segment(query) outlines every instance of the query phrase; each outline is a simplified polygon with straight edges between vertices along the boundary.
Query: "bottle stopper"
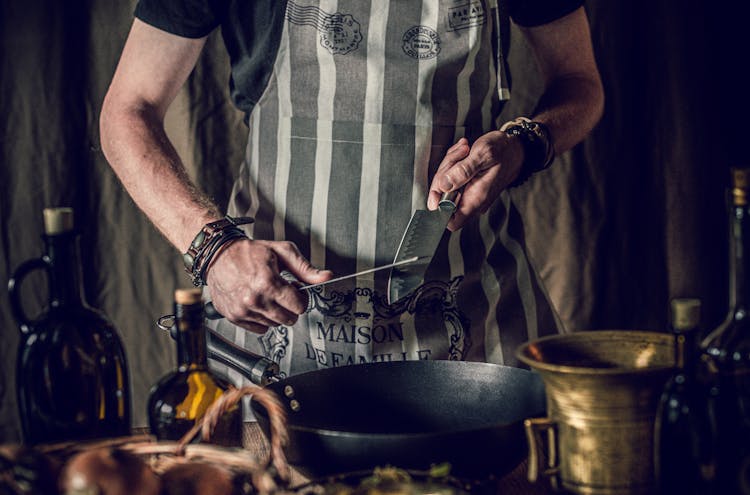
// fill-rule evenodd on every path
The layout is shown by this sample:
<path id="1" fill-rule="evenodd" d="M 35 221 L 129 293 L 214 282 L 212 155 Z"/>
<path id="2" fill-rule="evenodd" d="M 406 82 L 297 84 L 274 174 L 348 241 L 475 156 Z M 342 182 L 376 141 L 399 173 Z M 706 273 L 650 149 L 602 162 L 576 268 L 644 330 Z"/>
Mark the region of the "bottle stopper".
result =
<path id="1" fill-rule="evenodd" d="M 672 313 L 672 325 L 675 330 L 690 330 L 698 326 L 700 322 L 700 315 L 701 303 L 699 299 L 695 298 L 677 298 L 671 301 Z"/>
<path id="2" fill-rule="evenodd" d="M 178 289 L 175 291 L 174 298 L 176 303 L 182 305 L 190 305 L 200 303 L 202 299 L 202 290 L 199 288 L 188 288 L 186 289 Z"/>
<path id="3" fill-rule="evenodd" d="M 72 231 L 74 227 L 74 218 L 73 209 L 70 207 L 56 207 L 52 208 L 46 208 L 43 210 L 44 224 L 44 230 L 47 235 L 56 235 Z"/>

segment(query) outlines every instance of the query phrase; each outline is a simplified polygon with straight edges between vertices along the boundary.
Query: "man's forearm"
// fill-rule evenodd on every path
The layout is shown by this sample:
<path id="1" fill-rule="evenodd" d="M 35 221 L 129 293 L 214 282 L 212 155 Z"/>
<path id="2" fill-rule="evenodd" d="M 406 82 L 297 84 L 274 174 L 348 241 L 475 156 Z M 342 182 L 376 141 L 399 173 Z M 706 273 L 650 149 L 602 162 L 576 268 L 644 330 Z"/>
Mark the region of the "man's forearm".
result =
<path id="1" fill-rule="evenodd" d="M 599 78 L 582 75 L 576 76 L 561 77 L 552 82 L 542 96 L 532 119 L 545 123 L 553 139 L 556 155 L 565 152 L 583 140 L 598 122 L 603 112 L 604 102 L 603 92 Z"/>
<path id="2" fill-rule="evenodd" d="M 165 133 L 162 120 L 156 110 L 145 105 L 128 108 L 120 107 L 115 103 L 105 103 L 100 122 L 102 146 L 105 156 L 133 200 L 153 223 L 180 252 L 185 252 L 195 235 L 204 224 L 221 217 L 219 209 L 191 181 L 176 151 Z"/>
<path id="3" fill-rule="evenodd" d="M 594 127 L 601 117 L 604 106 L 604 94 L 601 80 L 595 60 L 588 21 L 584 7 L 580 7 L 564 17 L 543 25 L 521 29 L 528 41 L 537 59 L 540 74 L 544 82 L 545 90 L 538 103 L 532 118 L 545 124 L 552 137 L 557 154 L 568 150 L 581 141 Z"/>

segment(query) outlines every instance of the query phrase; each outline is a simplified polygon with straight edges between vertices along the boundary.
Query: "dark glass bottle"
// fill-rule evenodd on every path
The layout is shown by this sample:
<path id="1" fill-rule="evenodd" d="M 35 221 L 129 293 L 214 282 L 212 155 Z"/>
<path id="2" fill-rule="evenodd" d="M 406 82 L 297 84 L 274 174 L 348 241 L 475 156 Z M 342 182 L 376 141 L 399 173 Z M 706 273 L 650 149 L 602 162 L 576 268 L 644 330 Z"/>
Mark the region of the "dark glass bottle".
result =
<path id="1" fill-rule="evenodd" d="M 698 380 L 698 349 L 701 300 L 690 298 L 678 298 L 671 301 L 671 330 L 675 339 L 675 371 L 666 384 L 658 405 L 655 429 L 655 463 L 658 492 L 663 495 L 679 493 L 684 495 L 709 493 L 708 486 L 704 476 L 707 448 L 710 435 L 703 384 Z"/>
<path id="2" fill-rule="evenodd" d="M 175 293 L 175 320 L 173 332 L 177 343 L 177 354 L 178 368 L 164 376 L 151 390 L 148 403 L 148 413 L 150 430 L 157 438 L 167 440 L 178 440 L 200 420 L 208 409 L 230 386 L 229 382 L 208 368 L 206 337 L 203 306 L 200 289 L 195 289 L 178 289 Z M 212 443 L 233 446 L 241 446 L 243 417 L 241 401 L 224 414 L 216 425 L 212 435 Z"/>
<path id="3" fill-rule="evenodd" d="M 750 169 L 733 169 L 729 209 L 729 310 L 724 322 L 705 339 L 704 344 L 711 382 L 709 402 L 714 432 L 714 446 L 716 466 L 716 493 L 729 494 L 750 494 L 750 313 L 750 286 L 747 278 L 750 273 L 750 208 L 747 203 L 750 196 Z"/>
<path id="4" fill-rule="evenodd" d="M 17 360 L 16 377 L 18 402 L 24 443 L 32 444 L 128 435 L 131 431 L 130 390 L 125 353 L 116 329 L 106 315 L 88 305 L 84 295 L 78 235 L 73 226 L 73 211 L 69 208 L 49 208 L 44 210 L 45 230 L 43 237 L 46 248 L 42 258 L 28 260 L 17 268 L 9 282 L 10 303 L 22 333 Z M 22 303 L 20 285 L 25 277 L 34 270 L 43 270 L 47 273 L 49 292 L 49 307 L 36 319 L 28 318 Z"/>

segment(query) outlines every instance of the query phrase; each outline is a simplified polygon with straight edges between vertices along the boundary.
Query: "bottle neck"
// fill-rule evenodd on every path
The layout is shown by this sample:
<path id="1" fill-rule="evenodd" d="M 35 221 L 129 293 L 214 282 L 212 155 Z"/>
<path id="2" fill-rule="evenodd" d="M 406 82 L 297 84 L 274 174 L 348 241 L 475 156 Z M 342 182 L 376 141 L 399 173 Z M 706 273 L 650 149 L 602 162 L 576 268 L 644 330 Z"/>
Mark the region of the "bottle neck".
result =
<path id="1" fill-rule="evenodd" d="M 696 329 L 682 330 L 675 333 L 675 346 L 674 350 L 675 362 L 675 366 L 679 371 L 690 373 L 695 368 L 696 360 L 697 348 Z"/>
<path id="2" fill-rule="evenodd" d="M 49 291 L 50 303 L 52 307 L 75 305 L 86 306 L 83 284 L 82 268 L 78 235 L 73 231 L 59 234 L 43 236 L 46 248 L 45 260 L 49 268 Z"/>
<path id="3" fill-rule="evenodd" d="M 177 352 L 178 366 L 181 368 L 200 369 L 204 369 L 208 367 L 206 337 L 203 318 L 203 312 L 202 303 L 186 305 L 175 304 L 175 310 L 177 330 Z"/>
<path id="4" fill-rule="evenodd" d="M 750 213 L 746 206 L 731 206 L 729 245 L 729 306 L 731 315 L 744 317 L 747 312 L 750 299 L 748 292 L 749 288 L 745 278 L 750 272 L 748 265 L 750 261 Z"/>

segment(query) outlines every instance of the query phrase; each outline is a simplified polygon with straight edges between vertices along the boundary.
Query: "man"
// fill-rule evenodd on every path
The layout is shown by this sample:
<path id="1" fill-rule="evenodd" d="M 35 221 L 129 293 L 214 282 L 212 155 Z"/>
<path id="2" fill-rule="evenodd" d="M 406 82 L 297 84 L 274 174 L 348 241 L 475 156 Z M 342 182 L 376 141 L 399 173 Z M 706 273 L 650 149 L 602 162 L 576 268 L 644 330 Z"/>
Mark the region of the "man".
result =
<path id="1" fill-rule="evenodd" d="M 408 359 L 463 359 L 515 364 L 514 348 L 529 338 L 559 331 L 556 316 L 525 253 L 521 221 L 507 191 L 582 140 L 600 118 L 604 98 L 582 0 L 510 0 L 497 5 L 497 0 L 319 0 L 142 0 L 100 115 L 102 146 L 111 165 L 139 207 L 183 254 L 196 283 L 207 285 L 216 308 L 225 316 L 217 330 L 249 349 L 279 362 L 284 375 L 328 366 Z M 255 217 L 243 233 L 191 183 L 162 126 L 165 112 L 194 66 L 208 34 L 219 25 L 232 63 L 231 87 L 234 104 L 246 113 L 249 130 L 247 155 L 231 197 L 229 215 Z M 392 261 L 402 234 L 414 209 L 436 208 L 441 194 L 460 190 L 458 208 L 426 274 L 424 285 L 400 301 L 386 301 L 387 272 L 303 292 L 280 274 L 285 269 L 302 283 L 311 284 Z M 508 14 L 521 28 L 537 58 L 546 89 L 533 115 L 506 123 L 497 121 L 504 101 L 511 95 L 506 60 L 509 33 Z"/>

